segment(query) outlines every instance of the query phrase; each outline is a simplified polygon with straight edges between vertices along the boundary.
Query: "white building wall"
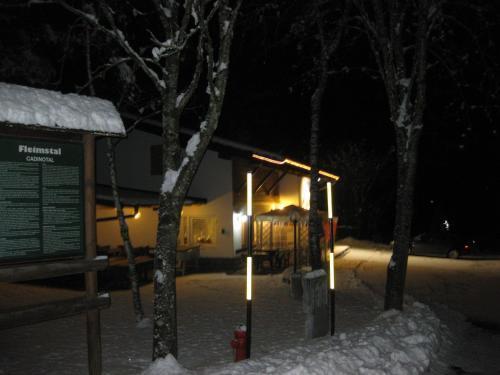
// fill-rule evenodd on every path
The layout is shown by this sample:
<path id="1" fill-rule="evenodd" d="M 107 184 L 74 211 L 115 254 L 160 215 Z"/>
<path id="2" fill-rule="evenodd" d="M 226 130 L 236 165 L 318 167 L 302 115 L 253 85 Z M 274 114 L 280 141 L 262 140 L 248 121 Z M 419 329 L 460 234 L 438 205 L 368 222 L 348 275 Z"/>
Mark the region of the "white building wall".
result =
<path id="1" fill-rule="evenodd" d="M 296 175 L 291 174 L 287 174 L 280 182 L 279 187 L 279 199 L 281 207 L 285 207 L 289 205 L 293 205 L 300 206 L 300 187 L 301 177 Z"/>
<path id="2" fill-rule="evenodd" d="M 219 158 L 216 152 L 208 150 L 203 159 L 191 185 L 188 196 L 207 199 L 207 204 L 197 204 L 184 207 L 183 214 L 189 222 L 192 218 L 216 218 L 216 237 L 214 244 L 200 244 L 202 257 L 231 257 L 235 256 L 233 240 L 233 215 L 232 170 L 231 161 Z M 116 149 L 116 158 L 118 181 L 119 186 L 148 191 L 159 191 L 161 184 L 161 175 L 151 175 L 150 147 L 161 143 L 160 137 L 136 129 L 132 135 L 120 142 Z M 109 171 L 106 154 L 107 147 L 106 142 L 103 138 L 96 143 L 96 180 L 98 184 L 110 185 Z M 114 223 L 98 224 L 98 236 L 101 240 L 100 245 L 115 244 L 118 233 L 118 225 Z M 138 220 L 150 227 L 142 233 L 148 233 L 149 239 L 138 233 L 134 236 L 139 240 L 135 241 L 131 232 L 132 243 L 138 245 L 156 243 L 156 237 L 157 215 L 146 223 L 142 220 Z M 107 239 L 106 231 L 113 231 L 109 236 L 115 240 Z"/>
<path id="3" fill-rule="evenodd" d="M 208 150 L 204 157 L 196 174 L 190 189 L 188 195 L 195 197 L 202 197 L 207 199 L 207 204 L 185 206 L 183 210 L 183 216 L 198 218 L 211 218 L 216 217 L 217 221 L 216 228 L 216 238 L 214 244 L 201 244 L 200 248 L 202 257 L 231 257 L 235 256 L 233 241 L 233 200 L 232 177 L 232 161 L 219 158 L 216 152 Z"/>
<path id="4" fill-rule="evenodd" d="M 150 154 L 150 146 L 162 143 L 160 137 L 138 130 L 134 130 L 134 132 L 116 146 L 116 160 L 118 181 L 118 185 L 129 188 L 151 191 L 159 191 L 161 184 L 161 175 L 151 175 Z M 107 148 L 107 143 L 105 139 L 101 139 L 96 142 L 96 183 L 110 185 L 109 171 L 106 154 Z"/>

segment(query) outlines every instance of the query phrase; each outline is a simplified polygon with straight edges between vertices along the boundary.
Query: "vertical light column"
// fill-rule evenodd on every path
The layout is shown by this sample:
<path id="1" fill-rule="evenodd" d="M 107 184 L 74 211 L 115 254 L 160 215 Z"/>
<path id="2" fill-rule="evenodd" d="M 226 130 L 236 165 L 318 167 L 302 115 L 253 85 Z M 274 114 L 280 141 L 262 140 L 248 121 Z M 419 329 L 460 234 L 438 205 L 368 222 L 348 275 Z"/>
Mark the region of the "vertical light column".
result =
<path id="1" fill-rule="evenodd" d="M 330 298 L 330 307 L 331 319 L 330 323 L 331 329 L 331 335 L 334 335 L 335 329 L 335 290 L 334 267 L 334 237 L 333 214 L 333 207 L 332 186 L 331 182 L 327 182 L 327 195 L 328 215 L 328 219 L 330 231 L 329 252 L 329 276 Z"/>
<path id="2" fill-rule="evenodd" d="M 252 173 L 248 171 L 247 176 L 247 222 L 248 226 L 247 255 L 246 293 L 247 320 L 246 325 L 246 335 L 247 339 L 246 346 L 246 357 L 250 359 L 251 349 L 252 319 L 252 248 L 253 235 L 252 210 L 252 196 L 253 190 L 252 177 Z"/>

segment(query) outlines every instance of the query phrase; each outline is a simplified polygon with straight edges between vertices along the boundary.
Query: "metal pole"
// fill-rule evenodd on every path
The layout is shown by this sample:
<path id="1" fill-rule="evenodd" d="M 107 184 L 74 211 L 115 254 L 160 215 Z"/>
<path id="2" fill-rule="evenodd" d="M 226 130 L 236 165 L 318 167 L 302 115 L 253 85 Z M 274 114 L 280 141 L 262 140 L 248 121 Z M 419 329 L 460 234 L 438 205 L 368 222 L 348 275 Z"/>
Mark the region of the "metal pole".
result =
<path id="1" fill-rule="evenodd" d="M 297 271 L 297 220 L 295 220 L 293 221 L 294 229 L 294 275 Z"/>
<path id="2" fill-rule="evenodd" d="M 84 158 L 84 181 L 85 225 L 85 255 L 86 259 L 94 259 L 96 256 L 96 214 L 95 191 L 95 140 L 92 134 L 83 134 Z M 88 355 L 89 375 L 101 375 L 102 369 L 100 323 L 100 313 L 98 309 L 92 309 L 87 311 L 87 335 Z M 97 275 L 96 271 L 85 272 L 85 277 L 86 293 L 87 299 L 92 300 L 97 297 Z"/>
<path id="3" fill-rule="evenodd" d="M 334 335 L 335 331 L 335 298 L 334 275 L 334 235 L 333 218 L 329 218 L 330 238 L 329 244 L 330 254 L 329 253 L 330 259 L 329 258 L 330 264 L 330 312 L 331 316 L 330 317 L 331 335 Z"/>
<path id="4" fill-rule="evenodd" d="M 246 358 L 250 358 L 251 352 L 252 325 L 252 295 L 251 291 L 252 287 L 252 272 L 253 267 L 252 260 L 252 250 L 253 230 L 252 215 L 248 215 L 248 238 L 247 242 L 248 246 L 247 263 L 247 286 L 246 317 L 246 334 L 247 338 L 246 347 Z"/>

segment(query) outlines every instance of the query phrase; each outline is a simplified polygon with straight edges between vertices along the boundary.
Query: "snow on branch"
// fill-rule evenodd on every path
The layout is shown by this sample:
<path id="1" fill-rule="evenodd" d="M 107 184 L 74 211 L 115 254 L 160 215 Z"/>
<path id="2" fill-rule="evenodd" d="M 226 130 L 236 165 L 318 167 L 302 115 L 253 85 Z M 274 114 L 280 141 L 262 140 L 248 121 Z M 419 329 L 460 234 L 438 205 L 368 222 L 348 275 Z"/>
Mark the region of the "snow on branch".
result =
<path id="1" fill-rule="evenodd" d="M 116 25 L 113 14 L 114 14 L 113 10 L 100 2 L 101 9 L 111 28 L 106 27 L 99 21 L 95 15 L 74 7 L 68 4 L 63 0 L 57 0 L 58 3 L 64 8 L 70 12 L 83 18 L 91 25 L 95 27 L 99 30 L 105 33 L 114 39 L 131 58 L 136 61 L 138 65 L 151 80 L 161 93 L 165 87 L 165 83 L 161 80 L 156 72 L 148 66 L 147 61 L 151 62 L 153 60 L 148 60 L 141 57 L 139 53 L 129 44 L 123 32 Z"/>
<path id="2" fill-rule="evenodd" d="M 165 173 L 163 181 L 161 188 L 161 192 L 164 193 L 171 193 L 176 185 L 180 174 L 185 166 L 188 164 L 188 158 L 184 157 L 181 164 L 177 170 L 172 169 L 168 169 Z"/>

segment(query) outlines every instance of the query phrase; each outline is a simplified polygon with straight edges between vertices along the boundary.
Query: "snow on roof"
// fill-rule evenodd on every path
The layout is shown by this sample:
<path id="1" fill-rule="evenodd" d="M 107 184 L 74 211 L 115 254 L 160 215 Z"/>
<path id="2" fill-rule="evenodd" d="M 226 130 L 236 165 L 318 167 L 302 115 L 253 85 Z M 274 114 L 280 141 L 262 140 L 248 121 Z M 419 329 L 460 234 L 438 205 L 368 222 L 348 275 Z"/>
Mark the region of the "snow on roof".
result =
<path id="1" fill-rule="evenodd" d="M 5 122 L 24 125 L 39 126 L 58 129 L 77 130 L 110 135 L 125 135 L 126 133 L 122 120 L 114 106 L 110 101 L 97 98 L 72 94 L 63 94 L 59 92 L 22 86 L 0 82 L 0 122 Z"/>

